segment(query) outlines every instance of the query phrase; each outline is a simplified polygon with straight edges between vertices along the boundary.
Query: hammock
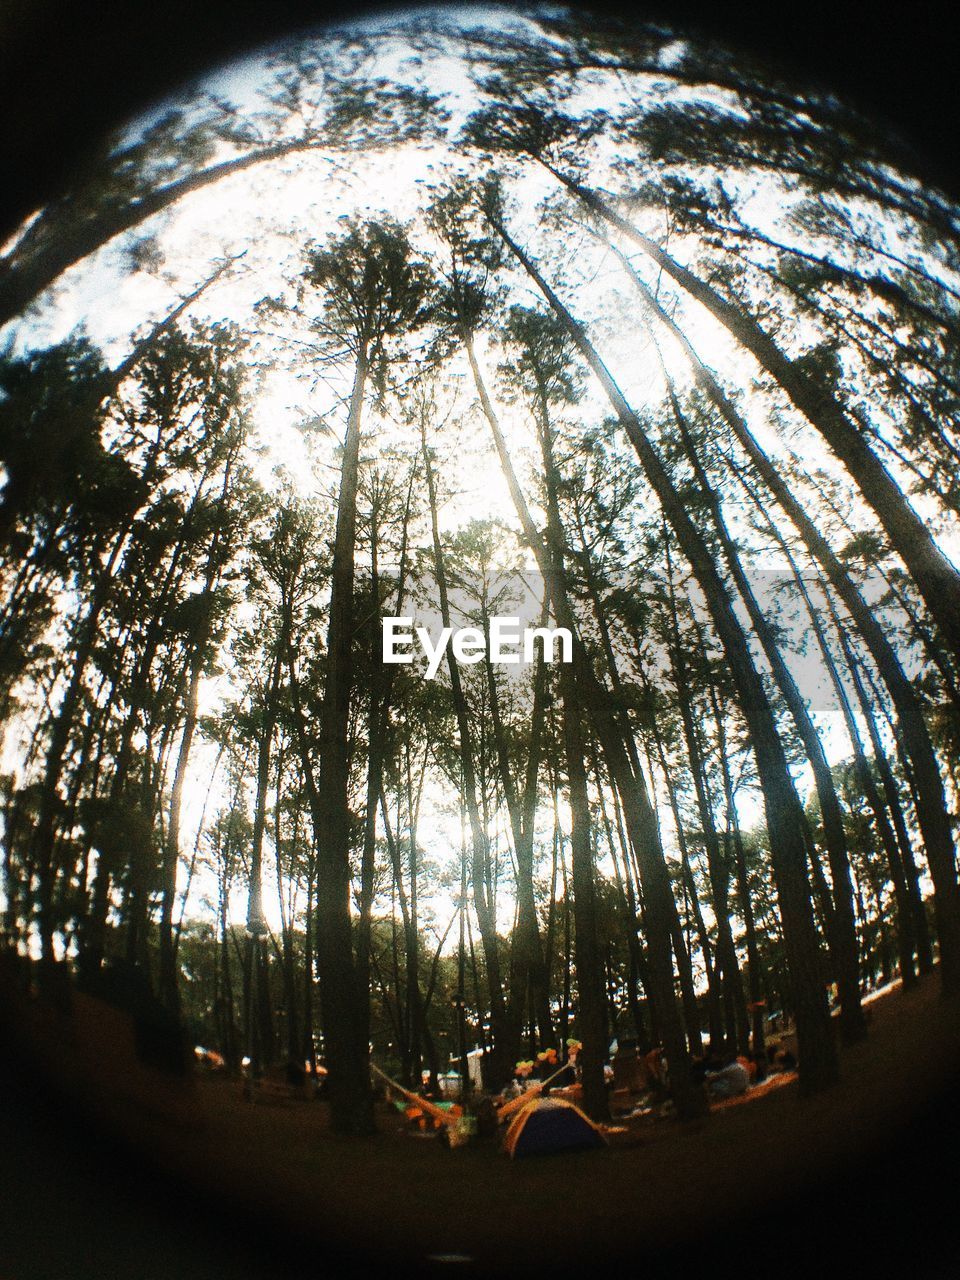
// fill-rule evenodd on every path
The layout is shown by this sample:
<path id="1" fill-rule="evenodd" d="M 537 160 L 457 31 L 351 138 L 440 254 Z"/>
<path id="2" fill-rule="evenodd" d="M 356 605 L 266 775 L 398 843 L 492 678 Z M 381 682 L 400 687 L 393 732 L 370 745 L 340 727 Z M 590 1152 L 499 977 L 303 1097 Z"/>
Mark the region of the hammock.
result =
<path id="1" fill-rule="evenodd" d="M 371 1070 L 389 1086 L 424 1114 L 433 1118 L 437 1126 L 445 1125 L 450 1146 L 462 1145 L 475 1131 L 475 1117 L 465 1116 L 461 1107 L 455 1104 L 439 1105 L 400 1085 L 375 1065 L 371 1063 Z"/>

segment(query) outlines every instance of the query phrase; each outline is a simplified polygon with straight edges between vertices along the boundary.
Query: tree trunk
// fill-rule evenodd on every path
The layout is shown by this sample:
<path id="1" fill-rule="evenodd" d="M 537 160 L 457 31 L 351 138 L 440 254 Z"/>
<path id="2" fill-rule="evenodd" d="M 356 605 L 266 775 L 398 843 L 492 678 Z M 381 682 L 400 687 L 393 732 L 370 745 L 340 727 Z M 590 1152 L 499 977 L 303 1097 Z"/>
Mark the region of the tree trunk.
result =
<path id="1" fill-rule="evenodd" d="M 894 702 L 907 753 L 914 768 L 918 797 L 917 812 L 936 892 L 935 901 L 937 927 L 941 942 L 941 979 L 945 995 L 960 994 L 960 885 L 957 880 L 955 848 L 940 771 L 918 698 L 881 626 L 851 580 L 838 557 L 754 439 L 744 419 L 696 353 L 685 336 L 644 285 L 638 283 L 647 304 L 680 344 L 693 370 L 697 383 L 713 402 L 781 508 L 787 514 L 852 617 Z"/>
<path id="2" fill-rule="evenodd" d="M 544 166 L 590 209 L 627 236 L 665 273 L 705 307 L 778 383 L 794 405 L 812 424 L 844 464 L 911 573 L 918 588 L 951 649 L 960 657 L 960 574 L 937 547 L 926 526 L 872 450 L 829 387 L 819 383 L 786 356 L 752 316 L 739 305 L 722 297 L 711 286 L 681 265 L 592 192 L 544 162 Z"/>
<path id="3" fill-rule="evenodd" d="M 809 1093 L 830 1085 L 838 1078 L 838 1060 L 823 980 L 822 959 L 810 907 L 809 888 L 803 869 L 802 813 L 768 701 L 731 603 L 710 554 L 631 408 L 584 333 L 534 266 L 499 223 L 493 223 L 495 229 L 540 289 L 590 368 L 594 371 L 631 443 L 704 594 L 738 689 L 742 707 L 749 726 L 761 779 L 796 1013 L 802 1090 Z"/>
<path id="4" fill-rule="evenodd" d="M 721 503 L 702 466 L 672 385 L 668 378 L 671 400 L 686 452 L 702 492 L 710 508 L 725 559 L 803 744 L 813 773 L 820 806 L 832 883 L 828 938 L 840 999 L 840 1028 L 843 1041 L 852 1043 L 866 1036 L 866 1021 L 860 1004 L 859 973 L 851 875 L 842 812 L 822 743 L 799 689 L 781 653 L 772 630 L 759 606 L 723 517 Z"/>
<path id="5" fill-rule="evenodd" d="M 671 1085 L 679 1115 L 689 1119 L 706 1112 L 706 1098 L 690 1079 L 687 1046 L 673 988 L 671 921 L 677 913 L 652 811 L 645 790 L 632 772 L 622 738 L 610 712 L 607 693 L 592 672 L 569 601 L 563 575 L 563 535 L 557 514 L 556 493 L 557 471 L 552 462 L 550 424 L 541 416 L 539 427 L 548 493 L 553 490 L 546 546 L 531 517 L 477 363 L 469 331 L 464 329 L 462 336 L 478 392 L 526 540 L 536 555 L 559 624 L 572 632 L 574 664 L 561 664 L 561 690 L 564 701 L 564 728 L 569 786 L 581 788 L 582 738 L 578 707 L 581 699 L 589 710 L 619 794 L 636 856 L 641 860 L 649 941 L 650 995 L 655 1001 L 671 1072 Z M 580 949 L 581 928 L 597 928 L 592 866 L 588 874 L 582 862 L 591 858 L 590 842 L 580 830 L 578 844 L 572 846 L 578 982 L 582 1007 L 585 989 L 589 992 L 591 1034 L 603 1036 L 603 977 L 596 935 L 588 946 Z M 593 1075 L 592 1091 L 601 1106 L 603 1054 L 607 1046 L 590 1047 L 584 1038 L 583 1076 Z M 582 821 L 590 821 L 584 776 L 577 811 Z M 577 903 L 578 893 L 584 893 L 583 924 Z"/>
<path id="6" fill-rule="evenodd" d="M 452 647 L 446 649 L 451 689 L 458 729 L 461 770 L 472 845 L 471 877 L 474 902 L 487 974 L 493 1041 L 488 1070 L 491 1085 L 499 1089 L 509 1078 L 513 1063 L 509 1057 L 511 1039 L 501 973 L 500 948 L 486 873 L 489 857 L 488 836 L 481 816 L 474 757 L 473 736 L 468 709 Z M 445 629 L 451 626 L 446 572 L 439 530 L 435 479 L 424 427 L 422 426 L 422 446 L 430 507 L 433 550 L 442 625 Z"/>
<path id="7" fill-rule="evenodd" d="M 857 779 L 872 813 L 879 842 L 885 853 L 897 904 L 897 933 L 900 968 L 904 986 L 910 986 L 915 982 L 914 953 L 917 947 L 912 911 L 901 852 L 864 752 L 859 732 L 849 699 L 818 614 L 789 548 L 771 522 L 768 527 L 786 556 L 804 603 L 821 654 L 840 706 L 851 747 Z M 821 591 L 829 589 L 821 583 Z"/>
<path id="8" fill-rule="evenodd" d="M 332 569 L 324 697 L 320 721 L 320 766 L 316 797 L 314 834 L 317 850 L 317 957 L 332 1130 L 339 1133 L 368 1134 L 374 1127 L 365 1006 L 370 990 L 361 990 L 354 958 L 350 898 L 350 852 L 352 817 L 349 806 L 349 715 L 351 695 L 353 613 L 358 473 L 362 410 L 368 369 L 367 349 L 361 344 L 357 357 L 343 450 Z"/>

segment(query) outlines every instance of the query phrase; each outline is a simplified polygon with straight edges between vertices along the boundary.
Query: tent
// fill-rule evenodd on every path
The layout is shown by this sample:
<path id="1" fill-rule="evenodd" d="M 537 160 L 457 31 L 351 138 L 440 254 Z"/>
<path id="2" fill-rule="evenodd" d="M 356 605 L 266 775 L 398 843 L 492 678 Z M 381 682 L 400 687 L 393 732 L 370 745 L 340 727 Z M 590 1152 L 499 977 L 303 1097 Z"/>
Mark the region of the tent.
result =
<path id="1" fill-rule="evenodd" d="M 504 1140 L 504 1148 L 512 1158 L 599 1147 L 606 1143 L 600 1131 L 577 1106 L 567 1101 L 553 1098 L 543 1098 L 532 1101 L 521 1109 L 510 1125 Z"/>

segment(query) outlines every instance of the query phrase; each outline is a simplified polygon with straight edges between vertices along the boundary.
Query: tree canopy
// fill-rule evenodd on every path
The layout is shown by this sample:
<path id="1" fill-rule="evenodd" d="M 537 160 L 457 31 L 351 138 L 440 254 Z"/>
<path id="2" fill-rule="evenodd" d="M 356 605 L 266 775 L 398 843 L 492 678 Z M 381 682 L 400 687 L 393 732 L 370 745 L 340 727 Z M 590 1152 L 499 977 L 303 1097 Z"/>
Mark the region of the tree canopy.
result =
<path id="1" fill-rule="evenodd" d="M 960 999 L 960 900 L 956 856 L 960 770 L 960 434 L 957 416 L 960 267 L 957 209 L 915 180 L 899 151 L 853 110 L 667 30 L 534 10 L 398 14 L 279 47 L 196 85 L 105 144 L 76 188 L 26 222 L 0 256 L 0 463 L 3 944 L 98 991 L 116 971 L 139 974 L 170 1015 L 234 1065 L 325 1060 L 334 1127 L 355 1134 L 371 1128 L 369 1057 L 416 1083 L 481 1047 L 490 1084 L 505 1084 L 518 1061 L 579 1038 L 585 1107 L 606 1116 L 603 1066 L 615 1037 L 665 1049 L 678 1114 L 707 1110 L 691 1061 L 706 1050 L 763 1056 L 774 1016 L 796 1025 L 802 1090 L 825 1090 L 839 1074 L 838 1046 L 867 1036 L 863 995 L 896 973 L 908 987 L 936 965 L 945 998 Z M 383 619 L 480 634 L 471 657 L 383 662 Z M 570 661 L 497 662 L 483 642 L 495 617 L 571 633 Z"/>

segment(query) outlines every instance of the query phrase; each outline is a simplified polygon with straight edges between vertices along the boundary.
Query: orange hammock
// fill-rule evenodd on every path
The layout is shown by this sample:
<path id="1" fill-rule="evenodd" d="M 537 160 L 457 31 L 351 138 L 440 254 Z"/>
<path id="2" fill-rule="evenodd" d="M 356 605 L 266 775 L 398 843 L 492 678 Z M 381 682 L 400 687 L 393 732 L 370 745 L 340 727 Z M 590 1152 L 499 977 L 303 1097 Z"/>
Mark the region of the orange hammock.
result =
<path id="1" fill-rule="evenodd" d="M 455 1104 L 449 1109 L 442 1108 L 412 1091 L 405 1088 L 389 1077 L 375 1065 L 371 1064 L 371 1070 L 387 1084 L 425 1114 L 452 1129 L 456 1129 L 460 1126 L 463 1115 L 463 1109 Z"/>

